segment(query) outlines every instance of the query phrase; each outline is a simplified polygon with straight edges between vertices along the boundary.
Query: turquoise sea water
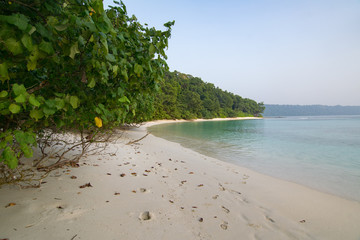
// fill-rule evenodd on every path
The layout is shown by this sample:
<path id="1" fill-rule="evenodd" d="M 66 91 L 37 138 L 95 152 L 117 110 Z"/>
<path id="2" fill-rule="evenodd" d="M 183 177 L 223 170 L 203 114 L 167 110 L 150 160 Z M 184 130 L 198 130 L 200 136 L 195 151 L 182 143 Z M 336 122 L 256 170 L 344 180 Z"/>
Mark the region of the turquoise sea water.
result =
<path id="1" fill-rule="evenodd" d="M 155 135 L 172 141 L 180 143 L 184 146 L 217 159 L 243 166 L 261 173 L 297 183 L 325 192 L 331 193 L 352 200 L 360 201 L 360 116 L 317 116 L 315 117 L 299 117 L 271 118 L 256 120 L 217 121 L 176 123 L 153 126 L 148 130 Z"/>

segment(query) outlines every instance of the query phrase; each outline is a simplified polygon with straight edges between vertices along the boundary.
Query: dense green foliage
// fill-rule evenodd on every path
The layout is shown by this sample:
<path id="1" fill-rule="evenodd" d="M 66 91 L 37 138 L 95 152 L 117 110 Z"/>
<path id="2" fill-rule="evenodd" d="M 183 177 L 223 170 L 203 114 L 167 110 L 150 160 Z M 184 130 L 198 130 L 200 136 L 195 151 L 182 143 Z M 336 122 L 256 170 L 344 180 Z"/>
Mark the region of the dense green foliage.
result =
<path id="1" fill-rule="evenodd" d="M 266 109 L 263 116 L 309 116 L 330 115 L 360 115 L 360 106 L 338 106 L 316 105 L 280 105 L 266 104 Z"/>
<path id="2" fill-rule="evenodd" d="M 253 100 L 241 97 L 230 92 L 224 91 L 210 83 L 205 83 L 199 78 L 181 73 L 174 71 L 176 72 L 167 72 L 165 75 L 165 80 L 162 84 L 161 89 L 156 98 L 154 119 L 185 119 L 206 118 L 229 117 L 256 116 L 260 115 L 264 111 L 264 107 L 263 103 L 258 103 Z"/>
<path id="3" fill-rule="evenodd" d="M 90 139 L 101 129 L 128 123 L 137 123 L 152 119 L 180 119 L 226 117 L 257 115 L 264 111 L 263 105 L 222 90 L 209 83 L 204 83 L 201 79 L 176 72 L 172 73 L 168 72 L 165 53 L 171 33 L 172 22 L 164 24 L 166 30 L 162 31 L 142 26 L 135 17 L 128 17 L 124 3 L 115 2 L 117 6 L 104 11 L 102 0 L 19 0 L 15 1 L 0 1 L 0 164 L 10 169 L 15 169 L 21 156 L 29 157 L 33 156 L 33 147 L 43 138 L 47 129 L 57 132 L 75 130 L 89 133 Z"/>
<path id="4" fill-rule="evenodd" d="M 117 3 L 118 7 L 112 7 L 108 10 L 104 10 L 102 0 L 10 0 L 0 2 L 0 153 L 0 161 L 10 168 L 15 168 L 21 156 L 32 157 L 32 148 L 45 129 L 70 130 L 68 129 L 90 130 L 103 125 L 107 127 L 130 122 L 139 122 L 149 119 L 153 112 L 153 95 L 167 68 L 165 50 L 168 44 L 168 40 L 173 22 L 164 25 L 167 29 L 163 31 L 145 27 L 138 23 L 135 17 L 128 17 L 124 3 Z"/>

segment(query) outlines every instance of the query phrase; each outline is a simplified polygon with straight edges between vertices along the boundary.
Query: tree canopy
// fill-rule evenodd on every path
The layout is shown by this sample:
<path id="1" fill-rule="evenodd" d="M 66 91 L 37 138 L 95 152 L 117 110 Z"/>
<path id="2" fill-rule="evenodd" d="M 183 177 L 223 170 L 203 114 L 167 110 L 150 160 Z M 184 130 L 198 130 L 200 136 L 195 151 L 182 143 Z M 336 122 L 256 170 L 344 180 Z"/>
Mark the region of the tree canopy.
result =
<path id="1" fill-rule="evenodd" d="M 128 17 L 125 5 L 121 2 L 115 2 L 116 6 L 104 11 L 102 0 L 26 0 L 12 1 L 0 1 L 0 146 L 1 151 L 0 160 L 10 168 L 15 168 L 21 156 L 31 157 L 33 153 L 32 147 L 36 145 L 36 140 L 46 128 L 54 128 L 58 130 L 75 129 L 90 129 L 144 121 L 152 117 L 153 109 L 153 95 L 168 68 L 166 62 L 165 52 L 174 22 L 165 23 L 166 31 L 161 31 L 141 25 L 134 16 Z"/>
<path id="2" fill-rule="evenodd" d="M 199 78 L 177 72 L 168 72 L 166 51 L 174 22 L 164 23 L 165 30 L 158 30 L 139 23 L 135 16 L 128 16 L 126 6 L 121 2 L 114 1 L 115 5 L 104 11 L 103 0 L 10 0 L 0 1 L 0 168 L 15 169 L 21 156 L 29 157 L 33 156 L 33 149 L 50 130 L 58 132 L 73 131 L 87 131 L 91 140 L 95 132 L 128 123 L 137 123 L 153 119 L 181 119 L 248 116 L 263 113 L 264 105 L 222 90 L 209 83 L 205 83 Z"/>
<path id="3" fill-rule="evenodd" d="M 264 110 L 264 105 L 253 100 L 241 97 L 230 92 L 224 91 L 210 83 L 205 83 L 199 78 L 195 77 L 175 71 L 176 72 L 166 72 L 165 76 L 165 80 L 161 85 L 161 90 L 156 97 L 154 119 L 185 119 L 206 118 L 229 117 L 254 116 L 259 116 Z"/>

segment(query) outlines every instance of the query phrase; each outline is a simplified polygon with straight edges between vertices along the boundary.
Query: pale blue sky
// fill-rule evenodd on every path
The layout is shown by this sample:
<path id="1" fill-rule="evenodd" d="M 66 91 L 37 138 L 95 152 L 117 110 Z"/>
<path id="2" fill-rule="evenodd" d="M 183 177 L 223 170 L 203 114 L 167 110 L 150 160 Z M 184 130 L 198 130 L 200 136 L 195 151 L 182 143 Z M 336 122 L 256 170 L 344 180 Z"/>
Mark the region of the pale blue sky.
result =
<path id="1" fill-rule="evenodd" d="M 202 0 L 124 0 L 129 15 L 135 15 L 142 24 L 146 23 L 161 29 L 164 22 L 175 20 L 167 54 L 170 69 L 193 75 L 224 89 L 239 95 L 269 104 L 299 104 L 360 105 L 360 0 L 238 0 L 208 1 Z M 112 0 L 105 0 L 104 4 L 112 3 Z"/>

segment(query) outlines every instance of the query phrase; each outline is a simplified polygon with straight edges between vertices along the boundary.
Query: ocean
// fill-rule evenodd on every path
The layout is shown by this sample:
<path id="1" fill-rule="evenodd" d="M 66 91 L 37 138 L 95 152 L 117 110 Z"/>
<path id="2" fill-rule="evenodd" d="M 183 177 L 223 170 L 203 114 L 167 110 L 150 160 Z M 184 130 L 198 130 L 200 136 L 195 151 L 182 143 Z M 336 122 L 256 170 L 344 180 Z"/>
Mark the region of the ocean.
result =
<path id="1" fill-rule="evenodd" d="M 157 125 L 149 128 L 150 132 L 156 136 L 179 143 L 185 147 L 190 148 L 205 155 L 248 168 L 261 173 L 303 185 L 321 191 L 352 200 L 360 201 L 360 116 L 296 116 L 298 117 L 270 118 L 255 120 L 207 121 L 203 122 L 188 122 Z"/>

